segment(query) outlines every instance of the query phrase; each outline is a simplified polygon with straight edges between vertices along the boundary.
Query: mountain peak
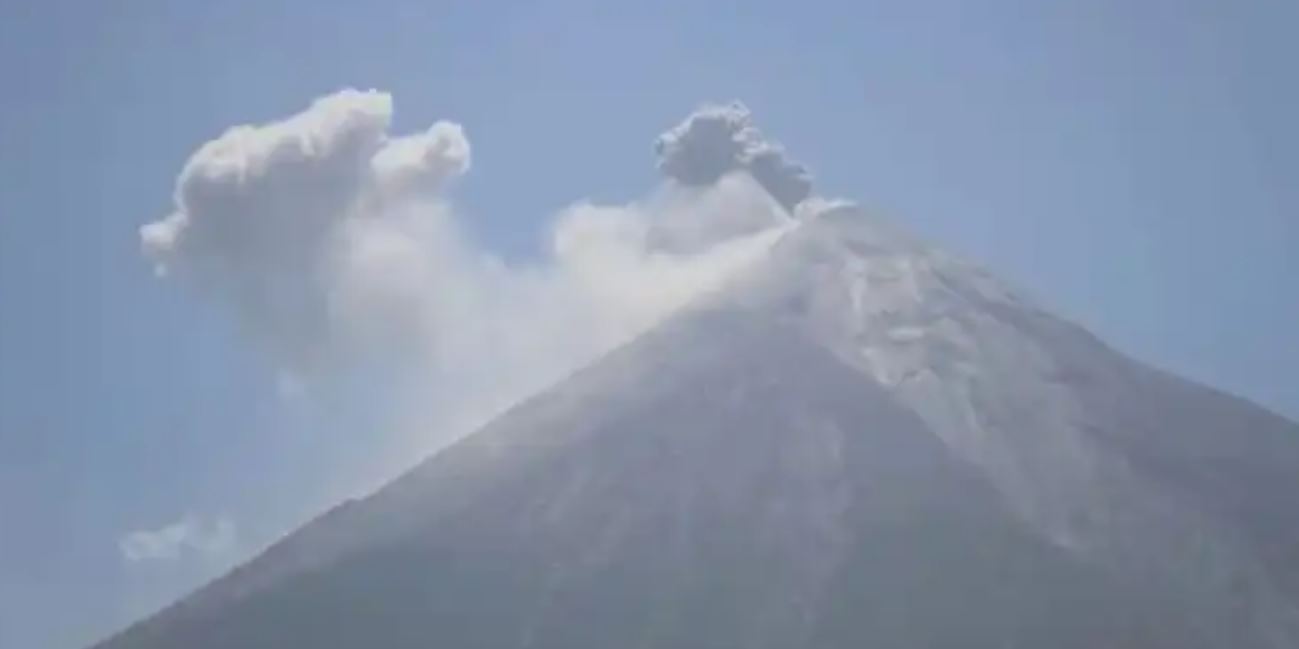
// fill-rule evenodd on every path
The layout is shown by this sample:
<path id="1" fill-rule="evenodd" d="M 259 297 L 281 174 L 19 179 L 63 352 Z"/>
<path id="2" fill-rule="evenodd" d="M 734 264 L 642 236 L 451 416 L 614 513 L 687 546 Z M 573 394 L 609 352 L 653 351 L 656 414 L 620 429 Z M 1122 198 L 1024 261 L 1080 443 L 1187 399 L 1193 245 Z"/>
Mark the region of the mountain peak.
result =
<path id="1" fill-rule="evenodd" d="M 425 646 L 550 648 L 659 647 L 1129 647 L 1282 649 L 1299 645 L 1299 519 L 1289 497 L 1299 491 L 1299 427 L 1250 404 L 1147 368 L 1016 295 L 979 268 L 921 243 L 853 205 L 810 198 L 755 220 L 780 238 L 730 283 L 445 450 L 375 494 L 332 511 L 197 595 L 105 643 L 104 648 L 421 647 Z"/>

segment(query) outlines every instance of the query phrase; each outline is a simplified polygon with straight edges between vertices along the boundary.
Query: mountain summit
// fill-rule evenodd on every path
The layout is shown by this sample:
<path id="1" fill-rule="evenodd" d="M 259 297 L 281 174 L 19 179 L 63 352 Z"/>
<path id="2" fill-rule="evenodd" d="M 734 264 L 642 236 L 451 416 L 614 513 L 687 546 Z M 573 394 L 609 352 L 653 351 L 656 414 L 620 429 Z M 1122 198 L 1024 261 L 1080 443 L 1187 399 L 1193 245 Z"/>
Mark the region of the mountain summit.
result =
<path id="1" fill-rule="evenodd" d="M 853 206 L 808 199 L 764 257 L 643 335 L 513 409 L 367 498 L 338 506 L 227 576 L 99 646 L 103 649 L 466 648 L 600 649 L 705 648 L 1294 648 L 1299 640 L 1299 427 L 1249 403 L 1143 366 L 1005 288 L 978 268 L 920 244 Z M 746 164 L 766 172 L 782 203 L 800 199 L 804 169 L 755 144 L 743 150 Z M 678 161 L 666 166 L 713 180 L 712 168 Z M 680 129 L 660 150 L 689 152 Z"/>

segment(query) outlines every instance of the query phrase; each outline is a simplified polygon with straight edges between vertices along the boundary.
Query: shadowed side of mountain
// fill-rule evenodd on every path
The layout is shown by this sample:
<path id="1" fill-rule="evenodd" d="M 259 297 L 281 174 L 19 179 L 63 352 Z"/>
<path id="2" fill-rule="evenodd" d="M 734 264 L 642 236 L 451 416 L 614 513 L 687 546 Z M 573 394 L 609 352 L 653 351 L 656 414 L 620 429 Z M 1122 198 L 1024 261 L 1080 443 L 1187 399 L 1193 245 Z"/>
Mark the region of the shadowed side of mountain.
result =
<path id="1" fill-rule="evenodd" d="M 385 489 L 316 525 L 358 527 L 365 539 L 327 562 L 258 588 L 205 598 L 128 631 L 103 646 L 124 648 L 395 647 L 817 647 L 1194 646 L 1153 598 L 1097 567 L 1076 561 L 1033 534 L 1003 506 L 995 491 L 909 412 L 895 404 L 881 388 L 789 327 L 724 310 L 702 310 L 651 334 L 522 406 Z M 289 540 L 305 548 L 311 538 Z"/>

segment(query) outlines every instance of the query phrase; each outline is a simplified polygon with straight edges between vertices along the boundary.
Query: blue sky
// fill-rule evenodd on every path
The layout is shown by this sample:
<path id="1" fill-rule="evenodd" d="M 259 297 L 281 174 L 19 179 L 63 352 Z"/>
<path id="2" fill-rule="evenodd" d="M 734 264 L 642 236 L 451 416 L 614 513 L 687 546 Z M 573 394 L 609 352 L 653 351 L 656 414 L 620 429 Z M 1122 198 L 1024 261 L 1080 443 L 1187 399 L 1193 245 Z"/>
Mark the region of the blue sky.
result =
<path id="1" fill-rule="evenodd" d="M 579 199 L 626 202 L 655 184 L 652 139 L 703 101 L 742 99 L 765 130 L 814 170 L 821 193 L 855 198 L 936 243 L 974 259 L 1133 356 L 1299 417 L 1299 288 L 1299 125 L 1299 48 L 1292 37 L 1299 7 L 1287 1 L 997 2 L 701 3 L 566 3 L 50 2 L 0 7 L 0 196 L 0 646 L 73 648 L 190 590 L 351 490 L 389 447 L 381 400 L 285 399 L 270 364 L 214 305 L 155 277 L 139 251 L 138 228 L 167 214 L 177 173 L 191 153 L 230 125 L 281 119 L 340 87 L 379 88 L 395 97 L 395 131 L 413 131 L 444 117 L 463 124 L 473 145 L 473 169 L 454 190 L 472 238 L 509 260 L 535 257 L 550 214 Z M 119 547 L 126 533 L 181 524 L 188 515 L 213 532 L 226 520 L 239 531 L 232 538 L 145 561 L 130 561 Z"/>

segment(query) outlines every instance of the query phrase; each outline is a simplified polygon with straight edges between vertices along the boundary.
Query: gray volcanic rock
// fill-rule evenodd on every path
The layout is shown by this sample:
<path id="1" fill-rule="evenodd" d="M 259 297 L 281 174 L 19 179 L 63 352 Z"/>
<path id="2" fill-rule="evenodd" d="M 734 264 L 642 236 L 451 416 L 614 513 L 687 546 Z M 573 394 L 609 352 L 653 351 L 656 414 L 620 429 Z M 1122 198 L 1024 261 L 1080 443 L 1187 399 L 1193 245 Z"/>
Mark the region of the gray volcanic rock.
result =
<path id="1" fill-rule="evenodd" d="M 365 500 L 345 503 L 195 595 L 99 645 L 105 649 L 464 648 L 1009 648 L 1293 648 L 1299 639 L 1299 427 L 1250 404 L 1145 367 L 1001 287 L 983 271 L 900 236 L 850 206 L 824 209 L 786 234 L 765 259 L 732 284 L 452 446 Z"/>

